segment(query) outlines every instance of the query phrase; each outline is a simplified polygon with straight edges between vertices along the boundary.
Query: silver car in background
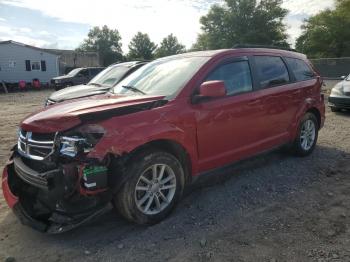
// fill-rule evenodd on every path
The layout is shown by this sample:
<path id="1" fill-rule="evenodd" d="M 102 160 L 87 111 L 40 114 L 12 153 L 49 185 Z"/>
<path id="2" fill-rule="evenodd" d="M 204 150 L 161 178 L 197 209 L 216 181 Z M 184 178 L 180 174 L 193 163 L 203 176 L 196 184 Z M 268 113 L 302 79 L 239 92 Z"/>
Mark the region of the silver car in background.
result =
<path id="1" fill-rule="evenodd" d="M 332 88 L 331 93 L 328 99 L 328 105 L 331 109 L 332 112 L 337 112 L 343 110 L 341 109 L 346 109 L 350 110 L 350 75 L 346 76 L 342 76 L 343 81 L 342 81 L 337 84 Z"/>

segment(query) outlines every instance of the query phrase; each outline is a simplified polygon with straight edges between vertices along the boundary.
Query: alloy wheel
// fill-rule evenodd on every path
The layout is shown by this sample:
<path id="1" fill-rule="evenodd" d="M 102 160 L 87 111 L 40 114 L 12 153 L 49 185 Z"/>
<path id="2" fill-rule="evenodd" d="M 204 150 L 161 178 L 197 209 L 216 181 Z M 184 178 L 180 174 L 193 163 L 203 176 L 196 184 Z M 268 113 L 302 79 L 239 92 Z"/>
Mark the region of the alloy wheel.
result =
<path id="1" fill-rule="evenodd" d="M 159 213 L 169 206 L 174 197 L 176 190 L 176 177 L 174 172 L 171 167 L 165 164 L 154 164 L 146 169 L 142 174 L 136 184 L 135 193 L 135 200 L 137 208 L 144 214 L 149 215 L 155 215 Z"/>
<path id="2" fill-rule="evenodd" d="M 307 151 L 311 149 L 314 143 L 316 135 L 316 129 L 315 124 L 312 120 L 308 119 L 302 124 L 300 138 L 300 143 L 303 150 Z"/>

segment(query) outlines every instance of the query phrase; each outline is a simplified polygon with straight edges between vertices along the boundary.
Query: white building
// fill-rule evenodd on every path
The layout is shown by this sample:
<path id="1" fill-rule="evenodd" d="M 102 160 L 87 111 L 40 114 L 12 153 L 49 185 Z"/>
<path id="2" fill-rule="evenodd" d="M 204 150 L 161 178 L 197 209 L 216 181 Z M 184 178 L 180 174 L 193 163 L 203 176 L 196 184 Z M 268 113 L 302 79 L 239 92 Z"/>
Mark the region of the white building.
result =
<path id="1" fill-rule="evenodd" d="M 59 75 L 59 55 L 55 54 L 43 49 L 9 40 L 10 41 L 0 41 L 0 82 L 4 81 L 8 83 L 18 83 L 18 81 L 23 80 L 30 83 L 35 78 L 39 79 L 43 83 L 48 83 L 50 79 Z"/>
<path id="2" fill-rule="evenodd" d="M 9 40 L 7 41 L 0 41 L 0 81 L 17 84 L 21 80 L 28 82 L 30 82 L 34 79 L 38 79 L 43 83 L 49 83 L 51 78 L 68 73 L 71 70 L 78 67 L 99 67 L 100 65 L 99 57 L 97 52 L 78 52 L 74 50 L 45 49 L 32 46 Z"/>

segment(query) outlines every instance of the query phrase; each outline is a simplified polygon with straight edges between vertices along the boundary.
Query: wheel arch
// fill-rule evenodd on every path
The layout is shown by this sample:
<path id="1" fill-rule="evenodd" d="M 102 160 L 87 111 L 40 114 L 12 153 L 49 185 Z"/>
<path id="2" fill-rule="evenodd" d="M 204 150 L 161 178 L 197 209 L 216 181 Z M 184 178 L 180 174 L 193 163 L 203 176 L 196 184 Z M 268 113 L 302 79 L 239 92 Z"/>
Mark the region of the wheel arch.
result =
<path id="1" fill-rule="evenodd" d="M 185 177 L 185 184 L 191 183 L 192 179 L 192 163 L 191 158 L 189 154 L 185 148 L 179 143 L 176 141 L 169 139 L 159 139 L 157 140 L 153 140 L 146 143 L 134 149 L 130 154 L 136 154 L 141 151 L 149 149 L 158 149 L 169 153 L 173 155 L 179 160 L 182 165 L 184 169 Z"/>
<path id="2" fill-rule="evenodd" d="M 313 107 L 309 108 L 306 112 L 306 113 L 310 113 L 314 114 L 318 122 L 318 127 L 320 130 L 321 124 L 321 114 L 319 110 L 315 107 Z"/>

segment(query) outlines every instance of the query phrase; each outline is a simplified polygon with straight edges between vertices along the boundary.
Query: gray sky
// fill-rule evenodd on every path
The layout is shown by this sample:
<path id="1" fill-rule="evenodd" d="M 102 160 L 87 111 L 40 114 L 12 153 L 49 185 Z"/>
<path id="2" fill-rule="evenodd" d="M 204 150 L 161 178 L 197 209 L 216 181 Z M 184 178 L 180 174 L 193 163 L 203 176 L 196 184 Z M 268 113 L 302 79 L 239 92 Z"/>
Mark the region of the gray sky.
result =
<path id="1" fill-rule="evenodd" d="M 101 26 L 105 24 L 112 28 L 117 28 L 122 35 L 123 49 L 127 53 L 129 40 L 139 31 L 150 34 L 152 41 L 159 43 L 163 37 L 173 32 L 188 48 L 194 43 L 200 30 L 199 18 L 207 12 L 211 4 L 221 0 L 101 0 L 97 1 L 77 0 L 0 0 L 0 40 L 13 40 L 41 47 L 63 48 L 70 49 L 77 47 L 86 36 L 91 26 Z M 290 43 L 294 44 L 295 39 L 300 33 L 300 26 L 305 18 L 333 5 L 334 0 L 285 0 L 282 5 L 290 11 L 285 21 L 288 27 L 288 33 L 290 37 Z"/>

